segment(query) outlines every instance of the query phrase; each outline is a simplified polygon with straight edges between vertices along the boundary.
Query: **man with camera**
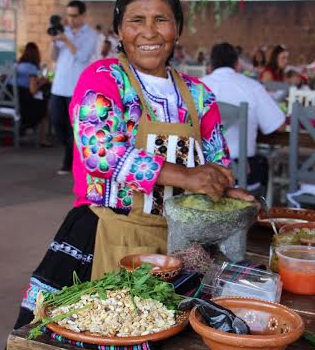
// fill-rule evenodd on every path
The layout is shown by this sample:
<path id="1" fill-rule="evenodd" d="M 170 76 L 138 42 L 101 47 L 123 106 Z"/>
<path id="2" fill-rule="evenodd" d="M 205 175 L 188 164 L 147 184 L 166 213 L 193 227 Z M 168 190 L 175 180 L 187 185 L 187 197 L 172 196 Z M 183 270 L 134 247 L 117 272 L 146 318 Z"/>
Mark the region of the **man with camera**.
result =
<path id="1" fill-rule="evenodd" d="M 90 62 L 95 49 L 97 38 L 96 32 L 89 26 L 85 22 L 86 4 L 81 1 L 76 0 L 69 2 L 66 8 L 66 17 L 67 25 L 63 26 L 61 18 L 55 15 L 50 18 L 51 25 L 47 32 L 52 38 L 52 52 L 53 58 L 56 62 L 54 80 L 52 86 L 50 106 L 50 113 L 53 125 L 58 137 L 65 147 L 65 151 L 61 169 L 57 173 L 60 175 L 68 174 L 72 168 L 73 137 L 73 133 L 68 111 L 69 104 L 77 81 L 82 71 Z"/>

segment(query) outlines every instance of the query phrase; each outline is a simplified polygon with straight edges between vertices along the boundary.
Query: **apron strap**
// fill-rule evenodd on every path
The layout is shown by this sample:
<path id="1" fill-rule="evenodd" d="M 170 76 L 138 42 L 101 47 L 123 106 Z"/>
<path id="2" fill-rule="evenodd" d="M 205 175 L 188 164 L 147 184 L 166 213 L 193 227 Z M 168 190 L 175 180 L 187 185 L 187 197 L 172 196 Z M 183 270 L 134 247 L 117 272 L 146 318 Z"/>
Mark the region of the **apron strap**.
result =
<path id="1" fill-rule="evenodd" d="M 179 73 L 172 67 L 171 72 L 174 79 L 175 83 L 178 87 L 184 101 L 187 107 L 189 115 L 191 116 L 192 122 L 192 126 L 194 130 L 195 139 L 201 144 L 201 138 L 199 120 L 197 111 L 195 105 L 194 101 L 186 83 Z M 150 114 L 148 110 L 148 106 L 139 83 L 133 72 L 131 70 L 129 66 L 129 62 L 125 54 L 119 52 L 119 60 L 128 76 L 131 84 L 136 91 L 142 104 L 143 110 L 141 118 L 143 122 L 148 121 L 147 115 Z"/>
<path id="2" fill-rule="evenodd" d="M 192 120 L 192 124 L 195 130 L 195 138 L 200 144 L 201 146 L 201 138 L 199 122 L 198 113 L 195 106 L 195 103 L 186 83 L 183 78 L 178 72 L 175 68 L 172 67 L 171 70 L 174 80 L 179 89 L 183 99 L 184 100 Z"/>
<path id="3" fill-rule="evenodd" d="M 142 105 L 143 110 L 142 115 L 143 117 L 145 113 L 146 118 L 149 113 L 147 107 L 147 103 L 142 92 L 140 85 L 137 79 L 131 70 L 129 66 L 129 62 L 127 58 L 123 53 L 119 53 L 118 58 L 119 56 L 119 60 L 128 76 L 130 83 L 134 89 L 135 89 L 138 96 Z"/>

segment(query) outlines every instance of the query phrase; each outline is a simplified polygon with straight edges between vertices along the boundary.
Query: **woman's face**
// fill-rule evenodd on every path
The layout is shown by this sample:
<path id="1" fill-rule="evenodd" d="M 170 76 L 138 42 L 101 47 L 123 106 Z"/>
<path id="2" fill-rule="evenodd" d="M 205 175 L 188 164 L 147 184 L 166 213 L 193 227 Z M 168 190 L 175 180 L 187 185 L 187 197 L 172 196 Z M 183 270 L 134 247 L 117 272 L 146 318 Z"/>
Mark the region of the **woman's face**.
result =
<path id="1" fill-rule="evenodd" d="M 280 69 L 284 69 L 286 66 L 288 62 L 288 52 L 286 51 L 282 51 L 278 56 L 277 62 L 278 66 Z"/>
<path id="2" fill-rule="evenodd" d="M 255 59 L 256 59 L 258 63 L 262 63 L 263 61 L 263 56 L 261 52 L 259 51 L 257 51 L 255 55 Z"/>
<path id="3" fill-rule="evenodd" d="M 166 62 L 173 50 L 178 34 L 176 23 L 172 10 L 168 3 L 164 0 L 135 0 L 127 6 L 123 18 L 122 24 L 119 30 L 119 38 L 122 42 L 126 53 L 131 64 L 141 72 L 156 76 L 167 77 L 166 68 Z"/>

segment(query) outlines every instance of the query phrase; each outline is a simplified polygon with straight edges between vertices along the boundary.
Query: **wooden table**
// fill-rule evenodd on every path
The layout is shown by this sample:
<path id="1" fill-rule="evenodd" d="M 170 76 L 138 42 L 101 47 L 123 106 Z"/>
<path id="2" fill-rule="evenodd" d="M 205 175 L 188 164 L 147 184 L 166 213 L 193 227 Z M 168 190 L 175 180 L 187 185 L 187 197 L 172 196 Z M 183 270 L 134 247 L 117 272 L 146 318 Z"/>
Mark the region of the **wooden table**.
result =
<path id="1" fill-rule="evenodd" d="M 7 350 L 43 350 L 78 349 L 68 345 L 59 343 L 45 335 L 33 341 L 27 340 L 28 333 L 31 326 L 28 325 L 18 330 L 12 332 L 8 338 Z M 256 262 L 267 263 L 272 233 L 270 229 L 255 226 L 249 231 L 248 242 L 248 252 L 247 257 Z M 304 320 L 307 330 L 315 332 L 315 296 L 301 296 L 290 293 L 284 291 L 282 295 L 281 303 L 297 311 Z M 207 348 L 200 337 L 188 326 L 185 331 L 174 337 L 158 344 L 154 349 L 165 350 L 206 350 Z M 314 347 L 310 345 L 307 341 L 301 338 L 301 339 L 287 347 L 287 350 L 314 350 Z"/>
<path id="2" fill-rule="evenodd" d="M 287 132 L 276 132 L 266 135 L 259 133 L 258 132 L 257 143 L 263 144 L 267 144 L 271 146 L 280 146 L 284 147 L 289 145 L 290 132 L 285 131 Z M 299 147 L 311 148 L 315 148 L 315 142 L 312 138 L 309 133 L 305 132 L 301 132 L 299 135 Z"/>

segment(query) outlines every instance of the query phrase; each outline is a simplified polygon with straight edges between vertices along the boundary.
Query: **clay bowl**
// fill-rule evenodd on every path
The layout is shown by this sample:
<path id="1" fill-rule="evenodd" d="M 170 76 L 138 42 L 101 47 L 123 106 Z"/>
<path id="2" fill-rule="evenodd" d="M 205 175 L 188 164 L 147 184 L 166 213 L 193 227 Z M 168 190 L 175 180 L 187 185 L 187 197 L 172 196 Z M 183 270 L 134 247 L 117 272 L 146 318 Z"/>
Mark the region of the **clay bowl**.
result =
<path id="1" fill-rule="evenodd" d="M 315 231 L 315 222 L 308 222 L 304 223 L 289 224 L 281 227 L 279 231 L 279 235 L 277 236 L 273 235 L 272 244 L 270 252 L 270 267 L 273 272 L 279 272 L 278 265 L 278 257 L 276 253 L 276 248 L 277 248 L 283 245 L 300 245 L 298 244 L 315 246 L 315 232 L 314 234 L 314 238 L 310 239 L 298 239 L 298 236 L 293 235 L 294 232 L 299 233 L 300 230 L 307 228 Z"/>
<path id="2" fill-rule="evenodd" d="M 255 350 L 259 349 L 264 350 L 283 350 L 286 346 L 295 341 L 301 336 L 304 330 L 304 323 L 299 315 L 286 307 L 279 304 L 274 303 L 252 298 L 242 298 L 233 297 L 229 298 L 218 298 L 213 300 L 217 303 L 232 310 L 238 316 L 246 321 L 251 330 L 252 335 L 239 335 L 223 332 L 210 327 L 205 324 L 195 307 L 190 314 L 189 320 L 192 327 L 203 339 L 206 345 L 212 350 Z"/>
<path id="3" fill-rule="evenodd" d="M 285 235 L 289 233 L 295 232 L 298 233 L 298 232 L 303 230 L 304 229 L 308 229 L 314 231 L 314 238 L 311 239 L 303 238 L 300 239 L 300 244 L 307 245 L 311 245 L 315 246 L 315 222 L 307 222 L 309 223 L 305 223 L 289 224 L 284 226 L 279 230 L 279 234 L 281 235 Z"/>
<path id="4" fill-rule="evenodd" d="M 274 219 L 276 227 L 279 229 L 283 226 L 290 224 L 294 224 L 310 222 L 315 221 L 315 211 L 306 209 L 287 208 L 283 207 L 271 207 L 270 210 L 271 214 Z M 258 216 L 257 221 L 258 224 L 265 227 L 271 228 L 271 226 L 267 216 L 265 212 L 261 211 Z"/>
<path id="5" fill-rule="evenodd" d="M 168 329 L 163 331 L 142 336 L 122 337 L 107 337 L 98 335 L 94 333 L 86 332 L 79 333 L 65 328 L 55 323 L 51 323 L 47 324 L 47 328 L 61 336 L 69 339 L 90 344 L 103 345 L 127 346 L 132 345 L 138 345 L 150 341 L 160 341 L 171 337 L 179 333 L 185 328 L 189 321 L 189 312 L 185 312 L 177 317 L 176 324 L 172 327 Z"/>
<path id="6" fill-rule="evenodd" d="M 127 271 L 131 271 L 141 266 L 142 263 L 149 263 L 154 266 L 151 271 L 151 273 L 161 279 L 166 281 L 170 281 L 174 279 L 180 272 L 182 268 L 182 264 L 181 260 L 171 256 L 159 254 L 136 254 L 132 255 L 128 255 L 119 261 L 120 267 L 124 267 Z"/>

